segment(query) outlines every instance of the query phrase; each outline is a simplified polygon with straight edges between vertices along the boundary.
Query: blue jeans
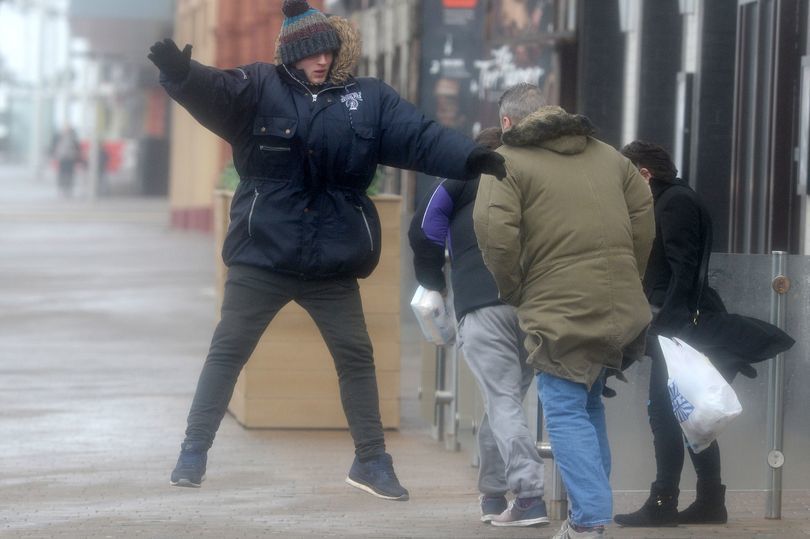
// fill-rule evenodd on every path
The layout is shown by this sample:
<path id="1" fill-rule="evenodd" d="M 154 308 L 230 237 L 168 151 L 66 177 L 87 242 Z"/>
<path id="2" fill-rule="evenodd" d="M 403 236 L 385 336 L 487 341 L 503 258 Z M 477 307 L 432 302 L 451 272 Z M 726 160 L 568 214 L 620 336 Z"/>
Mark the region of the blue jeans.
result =
<path id="1" fill-rule="evenodd" d="M 577 526 L 592 527 L 606 524 L 612 521 L 612 492 L 609 481 L 611 459 L 606 427 L 604 408 L 601 397 L 604 380 L 603 375 L 595 382 L 589 391 L 584 384 L 572 382 L 546 373 L 539 373 L 537 377 L 538 393 L 542 403 L 546 426 L 555 459 L 568 492 L 571 504 L 569 520 Z"/>

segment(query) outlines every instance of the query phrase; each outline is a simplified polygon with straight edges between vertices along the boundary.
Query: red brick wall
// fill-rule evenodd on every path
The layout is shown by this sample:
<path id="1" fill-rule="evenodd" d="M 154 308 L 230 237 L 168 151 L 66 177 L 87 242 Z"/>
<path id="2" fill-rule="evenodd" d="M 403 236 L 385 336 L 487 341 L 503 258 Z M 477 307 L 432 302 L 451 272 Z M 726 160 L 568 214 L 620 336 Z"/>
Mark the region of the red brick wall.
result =
<path id="1" fill-rule="evenodd" d="M 276 40 L 284 18 L 281 8 L 282 0 L 228 0 L 219 2 L 220 10 L 217 37 L 217 67 L 232 67 L 257 61 L 272 62 L 274 57 Z M 323 0 L 310 0 L 310 5 L 317 9 L 323 9 Z"/>
<path id="2" fill-rule="evenodd" d="M 284 0 L 221 0 L 219 4 L 219 17 L 216 34 L 217 44 L 217 52 L 216 67 L 229 68 L 255 62 L 273 62 L 275 53 L 275 43 L 284 19 L 281 7 Z M 231 159 L 230 146 L 222 142 L 222 166 Z M 310 5 L 318 10 L 323 10 L 323 0 L 309 0 Z"/>

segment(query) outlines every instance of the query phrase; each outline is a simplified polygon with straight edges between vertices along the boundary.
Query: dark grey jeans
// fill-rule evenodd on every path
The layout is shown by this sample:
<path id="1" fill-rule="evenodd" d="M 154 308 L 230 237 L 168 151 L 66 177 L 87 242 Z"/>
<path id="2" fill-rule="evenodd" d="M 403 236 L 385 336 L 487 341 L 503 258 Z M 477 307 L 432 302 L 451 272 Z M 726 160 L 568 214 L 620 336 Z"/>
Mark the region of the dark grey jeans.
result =
<path id="1" fill-rule="evenodd" d="M 332 356 L 337 372 L 342 403 L 358 457 L 362 460 L 385 452 L 384 438 L 379 411 L 379 401 L 372 347 L 366 327 L 357 279 L 305 280 L 248 266 L 231 266 L 224 292 L 221 320 L 215 330 L 209 352 L 201 373 L 189 415 L 185 442 L 205 442 L 210 447 L 229 403 L 239 373 L 249 358 L 271 320 L 289 301 L 294 301 L 306 310 L 316 323 Z"/>

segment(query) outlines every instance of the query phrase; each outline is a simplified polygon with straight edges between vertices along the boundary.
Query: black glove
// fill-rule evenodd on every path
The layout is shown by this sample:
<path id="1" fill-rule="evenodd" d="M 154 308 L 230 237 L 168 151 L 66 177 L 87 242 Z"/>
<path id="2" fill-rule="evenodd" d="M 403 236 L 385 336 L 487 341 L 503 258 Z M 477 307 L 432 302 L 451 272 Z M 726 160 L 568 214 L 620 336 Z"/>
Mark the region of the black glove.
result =
<path id="1" fill-rule="evenodd" d="M 192 46 L 188 43 L 181 52 L 172 39 L 167 38 L 162 41 L 156 42 L 150 49 L 151 53 L 148 55 L 148 59 L 152 61 L 166 78 L 173 82 L 181 82 L 186 78 L 190 69 L 190 65 Z"/>
<path id="2" fill-rule="evenodd" d="M 602 396 L 606 398 L 612 398 L 617 395 L 617 391 L 606 385 L 610 377 L 614 377 L 619 380 L 625 383 L 629 383 L 627 379 L 621 370 L 611 368 L 607 368 L 605 372 L 605 385 L 603 385 Z M 621 369 L 624 370 L 624 367 Z"/>
<path id="3" fill-rule="evenodd" d="M 495 176 L 498 180 L 502 180 L 507 176 L 504 157 L 498 153 L 483 146 L 478 145 L 474 148 L 466 160 L 465 167 L 469 177 L 476 177 L 484 173 Z"/>

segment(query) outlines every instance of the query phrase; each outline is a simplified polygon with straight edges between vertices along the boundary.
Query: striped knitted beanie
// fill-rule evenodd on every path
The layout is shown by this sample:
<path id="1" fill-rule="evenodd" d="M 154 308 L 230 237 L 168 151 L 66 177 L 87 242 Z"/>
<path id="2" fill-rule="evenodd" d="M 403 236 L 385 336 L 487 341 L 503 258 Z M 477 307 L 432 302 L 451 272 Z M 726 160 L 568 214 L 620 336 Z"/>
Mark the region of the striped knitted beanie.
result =
<path id="1" fill-rule="evenodd" d="M 278 42 L 278 54 L 284 64 L 291 65 L 304 58 L 317 54 L 339 49 L 340 41 L 336 32 L 325 16 L 319 11 L 310 7 L 306 0 L 284 0 L 282 10 L 285 16 Z"/>

